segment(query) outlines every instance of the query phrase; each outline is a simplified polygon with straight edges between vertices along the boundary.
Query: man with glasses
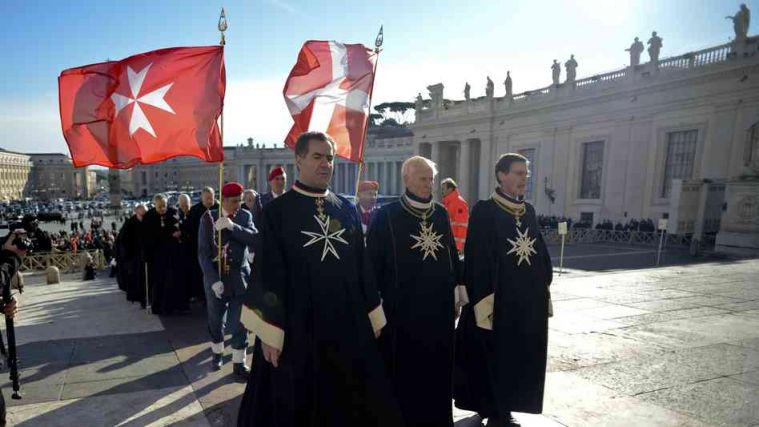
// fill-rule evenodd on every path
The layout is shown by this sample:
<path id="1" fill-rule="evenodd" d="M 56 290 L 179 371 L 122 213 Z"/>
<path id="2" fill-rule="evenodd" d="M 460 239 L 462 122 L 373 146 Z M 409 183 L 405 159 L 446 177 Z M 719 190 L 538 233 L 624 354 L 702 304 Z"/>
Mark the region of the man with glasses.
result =
<path id="1" fill-rule="evenodd" d="M 222 187 L 222 195 L 221 216 L 218 210 L 210 210 L 201 218 L 198 236 L 198 258 L 203 274 L 207 305 L 208 325 L 213 356 L 212 365 L 214 370 L 221 370 L 223 363 L 225 316 L 232 336 L 231 344 L 232 350 L 233 372 L 244 379 L 248 376 L 250 371 L 246 364 L 247 332 L 240 322 L 241 310 L 246 289 L 250 281 L 251 273 L 248 260 L 252 258 L 252 249 L 256 232 L 251 213 L 241 208 L 242 185 L 236 182 L 230 182 Z M 221 252 L 218 246 L 218 234 L 221 230 Z"/>

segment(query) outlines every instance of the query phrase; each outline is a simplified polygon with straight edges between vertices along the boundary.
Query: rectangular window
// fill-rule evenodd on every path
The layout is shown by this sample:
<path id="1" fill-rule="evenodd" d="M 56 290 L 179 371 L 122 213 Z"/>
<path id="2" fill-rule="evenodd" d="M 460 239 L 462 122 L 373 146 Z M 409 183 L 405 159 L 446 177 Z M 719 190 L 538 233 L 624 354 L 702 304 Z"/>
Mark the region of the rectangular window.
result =
<path id="1" fill-rule="evenodd" d="M 581 212 L 580 215 L 580 223 L 585 224 L 591 225 L 593 224 L 593 220 L 594 214 L 591 212 Z"/>
<path id="2" fill-rule="evenodd" d="M 661 189 L 661 197 L 669 197 L 671 185 L 673 179 L 688 179 L 692 178 L 694 164 L 697 144 L 698 130 L 687 130 L 667 133 L 666 155 L 665 159 L 664 176 Z"/>
<path id="3" fill-rule="evenodd" d="M 523 149 L 518 151 L 518 155 L 519 154 L 527 158 L 529 162 L 530 166 L 529 168 L 531 172 L 529 179 L 528 177 L 527 185 L 525 193 L 525 200 L 533 200 L 533 180 L 532 171 L 534 171 L 535 163 L 535 154 L 536 150 L 533 148 L 528 149 Z"/>
<path id="4" fill-rule="evenodd" d="M 583 157 L 581 177 L 580 196 L 581 199 L 596 199 L 600 198 L 601 190 L 601 184 L 603 160 L 603 154 L 604 142 L 602 141 L 583 143 Z"/>

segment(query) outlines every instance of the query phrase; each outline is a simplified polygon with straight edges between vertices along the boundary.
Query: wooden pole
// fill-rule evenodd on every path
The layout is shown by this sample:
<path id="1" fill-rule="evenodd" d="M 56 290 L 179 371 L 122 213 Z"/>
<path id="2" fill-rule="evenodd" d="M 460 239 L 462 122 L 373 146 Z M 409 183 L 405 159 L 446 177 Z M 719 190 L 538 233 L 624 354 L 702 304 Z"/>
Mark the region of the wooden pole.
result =
<path id="1" fill-rule="evenodd" d="M 376 79 L 376 72 L 384 36 L 383 31 L 383 27 L 382 25 L 375 40 L 375 49 L 374 51 L 377 56 L 374 65 L 372 82 L 369 95 L 369 116 L 371 115 L 371 107 L 374 83 Z M 358 193 L 363 165 L 363 149 L 366 144 L 366 142 L 370 118 L 367 116 L 367 125 L 365 126 L 362 138 L 362 152 L 358 162 L 355 192 L 356 202 L 358 204 Z"/>
<path id="2" fill-rule="evenodd" d="M 224 163 L 222 158 L 219 168 L 219 181 L 218 194 L 219 200 L 218 217 L 221 218 L 223 213 L 222 206 L 222 190 L 224 183 Z M 220 32 L 220 45 L 225 46 L 226 42 L 224 33 L 228 27 L 225 14 L 224 8 L 222 8 L 218 23 L 218 29 Z M 217 236 L 217 243 L 218 251 L 217 255 L 218 263 L 219 276 L 221 276 L 224 270 L 222 254 L 222 237 L 221 230 L 219 230 Z M 223 154 L 224 138 L 224 112 L 223 107 L 220 116 L 220 136 Z"/>

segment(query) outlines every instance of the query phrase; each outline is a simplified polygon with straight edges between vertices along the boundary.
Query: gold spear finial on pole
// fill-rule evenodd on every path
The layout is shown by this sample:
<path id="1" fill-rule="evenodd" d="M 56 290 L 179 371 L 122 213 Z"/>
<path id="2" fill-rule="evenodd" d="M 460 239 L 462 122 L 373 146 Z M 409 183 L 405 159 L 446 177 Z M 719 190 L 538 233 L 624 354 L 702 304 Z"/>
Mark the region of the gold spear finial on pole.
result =
<path id="1" fill-rule="evenodd" d="M 225 37 L 224 32 L 227 30 L 228 26 L 227 22 L 224 8 L 222 7 L 218 23 L 218 30 L 219 30 L 221 34 L 220 45 L 225 45 Z"/>
<path id="2" fill-rule="evenodd" d="M 377 36 L 375 40 L 375 52 L 379 51 L 383 43 L 383 25 L 381 25 L 380 29 Z"/>

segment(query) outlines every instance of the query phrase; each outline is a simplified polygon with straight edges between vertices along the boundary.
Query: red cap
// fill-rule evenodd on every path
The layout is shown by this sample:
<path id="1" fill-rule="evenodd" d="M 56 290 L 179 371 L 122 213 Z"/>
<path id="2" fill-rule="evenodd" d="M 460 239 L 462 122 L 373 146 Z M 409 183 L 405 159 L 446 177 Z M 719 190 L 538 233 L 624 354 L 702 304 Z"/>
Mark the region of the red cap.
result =
<path id="1" fill-rule="evenodd" d="M 239 196 L 243 193 L 244 189 L 242 185 L 237 182 L 230 182 L 225 184 L 222 188 L 222 197 L 235 197 Z"/>
<path id="2" fill-rule="evenodd" d="M 271 170 L 269 174 L 268 181 L 271 181 L 275 178 L 281 175 L 285 175 L 285 171 L 283 167 L 281 166 L 277 166 Z"/>
<path id="3" fill-rule="evenodd" d="M 372 190 L 374 191 L 378 191 L 379 189 L 379 183 L 376 181 L 364 181 L 360 182 L 358 191 L 360 192 Z"/>

